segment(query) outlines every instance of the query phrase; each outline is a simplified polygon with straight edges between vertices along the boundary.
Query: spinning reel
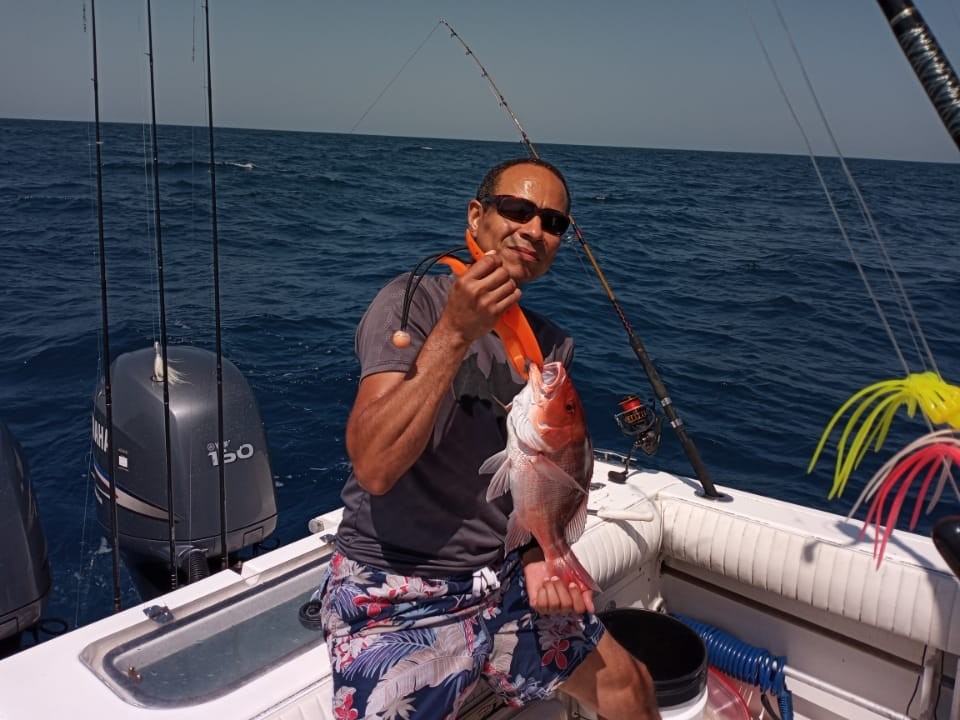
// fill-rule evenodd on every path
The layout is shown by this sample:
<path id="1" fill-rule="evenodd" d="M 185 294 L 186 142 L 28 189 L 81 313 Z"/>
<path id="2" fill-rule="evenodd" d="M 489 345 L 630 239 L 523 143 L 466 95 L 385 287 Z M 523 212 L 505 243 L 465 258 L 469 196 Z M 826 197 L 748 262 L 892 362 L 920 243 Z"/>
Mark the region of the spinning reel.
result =
<path id="1" fill-rule="evenodd" d="M 624 463 L 624 469 L 620 471 L 608 471 L 609 480 L 619 483 L 624 483 L 628 474 L 631 459 L 634 453 L 639 449 L 648 456 L 654 455 L 659 448 L 663 417 L 656 414 L 655 407 L 652 399 L 648 400 L 649 409 L 634 395 L 628 395 L 619 402 L 621 410 L 614 417 L 622 432 L 629 437 L 636 437 Z"/>

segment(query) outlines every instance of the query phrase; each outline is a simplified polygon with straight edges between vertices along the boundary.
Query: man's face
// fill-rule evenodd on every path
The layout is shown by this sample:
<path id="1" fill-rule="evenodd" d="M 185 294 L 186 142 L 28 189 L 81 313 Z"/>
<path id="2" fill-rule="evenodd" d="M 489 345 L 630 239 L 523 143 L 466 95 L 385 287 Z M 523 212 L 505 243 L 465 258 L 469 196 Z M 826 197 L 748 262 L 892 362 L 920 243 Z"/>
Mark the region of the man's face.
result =
<path id="1" fill-rule="evenodd" d="M 468 206 L 468 227 L 483 252 L 495 250 L 512 279 L 519 285 L 543 275 L 550 266 L 561 242 L 561 236 L 544 231 L 541 218 L 536 214 L 526 223 L 514 221 L 500 215 L 495 205 L 473 199 Z M 565 214 L 568 206 L 566 193 L 560 180 L 548 169 L 535 165 L 522 164 L 509 167 L 501 175 L 494 191 L 494 195 L 509 195 L 529 200 L 541 209 L 551 209 Z"/>

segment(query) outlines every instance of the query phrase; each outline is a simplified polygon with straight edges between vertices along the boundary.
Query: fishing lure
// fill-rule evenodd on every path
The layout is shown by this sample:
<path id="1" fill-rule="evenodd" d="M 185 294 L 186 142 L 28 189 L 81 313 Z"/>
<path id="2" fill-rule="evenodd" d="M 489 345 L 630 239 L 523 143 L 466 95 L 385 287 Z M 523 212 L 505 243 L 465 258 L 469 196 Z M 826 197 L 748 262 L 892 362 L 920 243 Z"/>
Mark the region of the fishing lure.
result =
<path id="1" fill-rule="evenodd" d="M 926 470 L 917 493 L 909 524 L 911 532 L 916 527 L 925 498 L 930 490 L 935 475 L 940 471 L 926 510 L 928 514 L 940 500 L 948 480 L 959 498 L 960 492 L 950 472 L 952 465 L 960 460 L 960 439 L 952 429 L 943 429 L 923 436 L 908 445 L 889 459 L 870 479 L 848 515 L 853 516 L 862 503 L 872 498 L 860 536 L 864 536 L 871 522 L 875 528 L 873 553 L 879 567 L 889 540 L 892 535 L 907 495 L 915 480 Z M 883 521 L 884 511 L 887 518 Z"/>
<path id="2" fill-rule="evenodd" d="M 960 388 L 944 381 L 936 372 L 912 373 L 903 379 L 885 380 L 866 387 L 849 398 L 835 413 L 823 433 L 808 467 L 808 473 L 812 472 L 834 428 L 847 411 L 855 406 L 838 442 L 834 481 L 828 499 L 833 499 L 841 495 L 852 472 L 856 469 L 872 444 L 877 452 L 886 438 L 897 410 L 903 405 L 912 418 L 918 407 L 933 424 L 948 424 L 951 428 L 960 429 Z M 862 417 L 862 423 L 851 439 L 851 435 Z"/>

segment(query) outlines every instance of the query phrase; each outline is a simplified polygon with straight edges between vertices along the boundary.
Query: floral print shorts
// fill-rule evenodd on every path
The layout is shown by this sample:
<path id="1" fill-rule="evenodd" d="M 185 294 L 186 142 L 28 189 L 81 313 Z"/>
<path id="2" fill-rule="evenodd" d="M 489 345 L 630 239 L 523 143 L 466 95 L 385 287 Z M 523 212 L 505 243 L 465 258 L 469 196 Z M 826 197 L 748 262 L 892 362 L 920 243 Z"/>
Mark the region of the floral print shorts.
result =
<path id="1" fill-rule="evenodd" d="M 434 579 L 397 575 L 353 561 L 336 552 L 314 597 L 321 601 L 321 618 L 331 662 L 334 685 L 334 717 L 340 720 L 363 718 L 399 718 L 403 720 L 453 718 L 463 701 L 482 676 L 510 705 L 518 706 L 550 695 L 595 648 L 605 629 L 592 613 L 563 616 L 541 615 L 530 608 L 518 553 L 509 554 L 498 574 L 487 567 L 471 575 Z"/>

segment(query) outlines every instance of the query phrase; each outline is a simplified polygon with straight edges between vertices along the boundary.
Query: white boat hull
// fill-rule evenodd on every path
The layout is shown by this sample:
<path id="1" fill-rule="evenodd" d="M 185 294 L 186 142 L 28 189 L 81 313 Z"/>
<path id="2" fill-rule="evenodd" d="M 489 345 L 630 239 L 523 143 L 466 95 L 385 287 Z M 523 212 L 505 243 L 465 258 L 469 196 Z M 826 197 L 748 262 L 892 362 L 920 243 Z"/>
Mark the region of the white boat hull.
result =
<path id="1" fill-rule="evenodd" d="M 928 539 L 911 533 L 896 532 L 878 571 L 872 552 L 872 537 L 859 540 L 860 523 L 829 513 L 725 488 L 726 500 L 705 500 L 694 481 L 659 472 L 634 472 L 623 486 L 609 481 L 607 471 L 619 468 L 601 459 L 596 464 L 587 531 L 573 549 L 603 589 L 596 607 L 640 607 L 677 613 L 709 624 L 787 660 L 787 675 L 796 717 L 814 720 L 928 717 L 939 700 L 940 717 L 960 718 L 951 690 L 960 650 L 960 594 L 957 581 Z M 288 648 L 278 644 L 288 619 L 283 609 L 282 629 L 272 629 L 270 609 L 305 602 L 326 557 L 341 514 L 339 509 L 311 521 L 312 535 L 245 563 L 241 571 L 226 571 L 31 648 L 0 662 L 0 719 L 43 718 L 225 718 L 327 720 L 332 717 L 328 656 L 317 632 L 303 629 Z M 464 708 L 462 718 L 573 717 L 580 713 L 566 697 L 521 711 L 501 707 L 493 696 L 478 692 Z M 146 616 L 149 607 L 167 608 L 165 624 Z M 940 667 L 950 678 L 941 686 Z"/>

